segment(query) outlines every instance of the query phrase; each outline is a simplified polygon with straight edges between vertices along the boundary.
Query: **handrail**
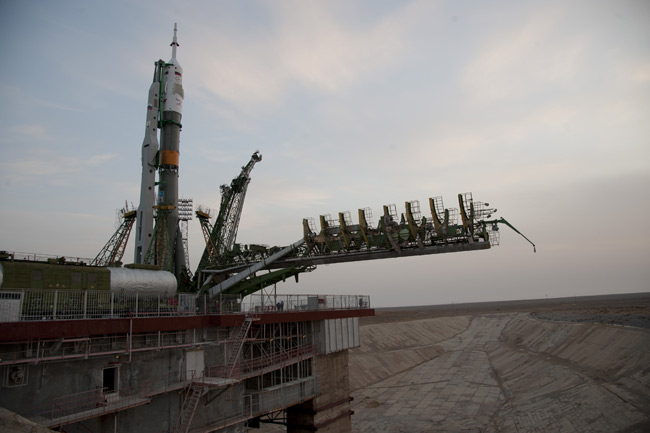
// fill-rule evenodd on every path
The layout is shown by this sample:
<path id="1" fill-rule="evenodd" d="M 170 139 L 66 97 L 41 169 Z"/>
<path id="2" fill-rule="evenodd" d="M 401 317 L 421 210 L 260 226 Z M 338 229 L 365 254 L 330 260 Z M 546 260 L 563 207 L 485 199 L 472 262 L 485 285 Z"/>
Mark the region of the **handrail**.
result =
<path id="1" fill-rule="evenodd" d="M 221 377 L 240 378 L 245 375 L 257 372 L 267 367 L 279 365 L 279 368 L 286 365 L 293 364 L 301 360 L 318 355 L 318 347 L 314 344 L 295 347 L 289 350 L 239 362 L 234 367 L 227 364 L 209 367 L 207 369 L 207 377 Z"/>
<path id="2" fill-rule="evenodd" d="M 0 323 L 25 321 L 134 318 L 242 314 L 246 311 L 257 313 L 274 313 L 301 312 L 319 310 L 353 310 L 370 308 L 370 296 L 360 295 L 275 295 L 255 294 L 244 298 L 240 295 L 229 295 L 223 294 L 214 296 L 181 293 L 174 295 L 130 293 L 99 291 L 13 289 L 0 290 Z"/>

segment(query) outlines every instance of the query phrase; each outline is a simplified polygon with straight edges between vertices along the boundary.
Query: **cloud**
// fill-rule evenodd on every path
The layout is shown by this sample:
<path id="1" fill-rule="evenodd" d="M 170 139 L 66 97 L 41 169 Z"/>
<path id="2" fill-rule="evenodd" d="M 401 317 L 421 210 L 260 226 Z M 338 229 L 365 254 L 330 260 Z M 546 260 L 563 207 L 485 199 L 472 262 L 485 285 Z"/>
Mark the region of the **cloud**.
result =
<path id="1" fill-rule="evenodd" d="M 31 109 L 37 108 L 52 109 L 62 111 L 66 111 L 80 113 L 85 111 L 85 110 L 75 107 L 70 106 L 44 99 L 38 98 L 32 96 L 28 98 L 28 103 Z"/>
<path id="2" fill-rule="evenodd" d="M 276 9 L 280 30 L 277 43 L 281 46 L 281 61 L 291 78 L 311 87 L 326 91 L 335 91 L 357 81 L 367 72 L 395 61 L 395 55 L 406 47 L 406 30 L 413 17 L 408 13 L 408 7 L 383 16 L 366 26 L 346 26 L 335 10 L 329 7 L 327 3 L 316 3 L 306 4 L 302 1 L 297 8 L 296 4 L 282 3 L 283 7 Z"/>
<path id="3" fill-rule="evenodd" d="M 29 139 L 33 139 L 44 140 L 48 138 L 47 128 L 43 125 L 39 124 L 25 124 L 21 125 L 18 125 L 12 128 L 15 133 L 25 138 Z"/>
<path id="4" fill-rule="evenodd" d="M 504 188 L 519 190 L 529 189 L 542 182 L 558 186 L 583 179 L 595 178 L 603 174 L 603 163 L 608 171 L 621 173 L 639 166 L 638 159 L 630 155 L 638 155 L 640 149 L 632 142 L 622 144 L 630 153 L 620 152 L 606 139 L 598 137 L 598 129 L 613 123 L 633 128 L 635 123 L 626 123 L 613 115 L 625 116 L 630 106 L 607 105 L 597 112 L 589 111 L 591 101 L 561 100 L 531 106 L 524 110 L 507 110 L 504 117 L 490 115 L 471 116 L 471 111 L 467 111 L 467 117 L 443 118 L 410 130 L 411 137 L 394 150 L 384 150 L 375 154 L 369 154 L 364 160 L 368 173 L 356 172 L 359 178 L 368 178 L 379 172 L 391 173 L 391 182 L 401 185 L 411 185 L 414 178 L 420 180 L 409 189 L 436 190 L 446 184 L 460 188 L 497 190 Z M 594 116 L 601 120 L 594 124 Z"/>
<path id="5" fill-rule="evenodd" d="M 362 25 L 357 22 L 341 19 L 341 11 L 328 2 L 274 2 L 268 9 L 271 24 L 258 32 L 255 38 L 245 35 L 215 33 L 212 38 L 205 38 L 201 47 L 190 47 L 189 53 L 197 64 L 194 69 L 200 72 L 201 87 L 241 110 L 246 111 L 258 109 L 262 106 L 275 106 L 282 103 L 292 88 L 299 86 L 312 92 L 337 92 L 365 79 L 368 74 L 390 65 L 399 63 L 399 58 L 409 51 L 408 34 L 416 21 L 422 19 L 424 11 L 432 8 L 424 2 L 413 2 Z M 210 52 L 211 56 L 206 59 L 205 52 Z"/>
<path id="6" fill-rule="evenodd" d="M 641 84 L 647 84 L 650 80 L 650 61 L 645 63 L 634 68 L 631 75 L 634 83 Z"/>
<path id="7" fill-rule="evenodd" d="M 236 162 L 233 154 L 229 150 L 222 147 L 217 147 L 218 144 L 222 144 L 226 140 L 215 139 L 209 145 L 205 143 L 199 143 L 196 150 L 200 156 L 201 162 L 205 164 L 206 163 L 231 164 Z"/>
<path id="8" fill-rule="evenodd" d="M 35 95 L 39 91 L 32 88 L 25 88 L 20 86 L 2 85 L 0 91 L 8 102 L 3 108 L 6 112 L 5 117 L 8 118 L 14 116 L 18 113 L 28 113 L 33 116 L 38 114 L 39 110 L 43 109 L 50 113 L 53 111 L 65 111 L 78 113 L 85 111 L 76 107 L 56 101 L 51 100 Z M 46 138 L 41 133 L 40 129 L 47 127 L 43 124 L 32 124 L 14 125 L 10 128 L 9 133 L 13 130 L 19 133 L 39 138 Z"/>
<path id="9" fill-rule="evenodd" d="M 6 161 L 0 162 L 0 168 L 2 168 L 3 178 L 8 179 L 13 183 L 27 186 L 42 183 L 45 178 L 49 185 L 66 185 L 88 176 L 91 169 L 102 166 L 108 161 L 117 156 L 113 154 L 100 154 L 87 157 L 58 155 L 53 152 L 39 152 L 39 156 L 33 156 L 14 161 Z"/>
<path id="10" fill-rule="evenodd" d="M 277 207 L 279 203 L 284 210 L 294 210 L 317 209 L 328 203 L 332 199 L 327 188 L 296 184 L 292 179 L 278 178 L 272 178 L 256 184 L 250 193 L 250 200 L 256 207 L 269 208 Z"/>
<path id="11" fill-rule="evenodd" d="M 584 38 L 580 36 L 559 32 L 559 24 L 565 12 L 557 8 L 534 10 L 527 21 L 518 26 L 511 27 L 488 38 L 476 58 L 469 63 L 461 77 L 461 85 L 470 101 L 481 105 L 497 102 L 524 98 L 555 85 L 561 85 L 572 80 L 578 71 L 581 59 L 586 46 Z"/>

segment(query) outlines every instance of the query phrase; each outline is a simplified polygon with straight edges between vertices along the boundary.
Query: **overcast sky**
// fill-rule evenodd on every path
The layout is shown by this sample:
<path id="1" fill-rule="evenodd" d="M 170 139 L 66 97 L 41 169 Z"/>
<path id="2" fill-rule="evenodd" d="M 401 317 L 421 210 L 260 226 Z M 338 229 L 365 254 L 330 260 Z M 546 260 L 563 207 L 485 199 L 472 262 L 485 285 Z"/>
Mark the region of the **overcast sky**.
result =
<path id="1" fill-rule="evenodd" d="M 140 160 L 148 92 L 156 59 L 169 60 L 173 23 L 178 22 L 178 59 L 183 68 L 185 93 L 179 187 L 182 196 L 218 211 L 219 185 L 230 182 L 257 149 L 264 159 L 254 168 L 238 234 L 238 242 L 287 245 L 302 237 L 301 219 L 369 207 L 379 216 L 383 204 L 395 204 L 402 213 L 405 201 L 419 200 L 427 216 L 428 197 L 443 195 L 447 208 L 457 208 L 457 193 L 472 191 L 475 200 L 487 202 L 539 246 L 536 254 L 524 239 L 503 227 L 500 246 L 485 251 L 325 266 L 277 287 L 278 293 L 367 294 L 377 307 L 650 291 L 650 3 L 646 0 L 596 1 L 185 1 L 15 1 L 0 2 L 0 96 L 0 249 L 93 258 L 115 231 L 115 210 L 139 200 Z M 204 245 L 198 221 L 191 221 L 189 238 L 192 267 L 197 264 Z M 132 262 L 134 243 L 130 241 L 124 262 Z"/>

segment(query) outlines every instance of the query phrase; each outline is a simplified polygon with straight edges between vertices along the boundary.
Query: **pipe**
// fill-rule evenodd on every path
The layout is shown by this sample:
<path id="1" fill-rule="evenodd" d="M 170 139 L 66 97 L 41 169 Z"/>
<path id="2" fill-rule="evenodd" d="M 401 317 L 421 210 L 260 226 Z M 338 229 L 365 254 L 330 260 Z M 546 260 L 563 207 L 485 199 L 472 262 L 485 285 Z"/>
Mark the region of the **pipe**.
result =
<path id="1" fill-rule="evenodd" d="M 535 254 L 536 252 L 536 248 L 535 244 L 518 230 L 511 224 L 506 220 L 504 218 L 500 218 L 500 219 L 493 221 L 485 221 L 486 225 L 488 223 L 493 223 L 491 224 L 498 223 L 502 223 L 506 225 L 512 229 L 514 231 L 520 235 L 532 245 L 534 249 Z"/>
<path id="2" fill-rule="evenodd" d="M 279 251 L 267 258 L 250 266 L 237 274 L 210 288 L 208 293 L 211 297 L 218 294 L 260 271 L 275 261 L 283 257 L 305 243 L 304 238 L 295 242 L 291 245 Z"/>

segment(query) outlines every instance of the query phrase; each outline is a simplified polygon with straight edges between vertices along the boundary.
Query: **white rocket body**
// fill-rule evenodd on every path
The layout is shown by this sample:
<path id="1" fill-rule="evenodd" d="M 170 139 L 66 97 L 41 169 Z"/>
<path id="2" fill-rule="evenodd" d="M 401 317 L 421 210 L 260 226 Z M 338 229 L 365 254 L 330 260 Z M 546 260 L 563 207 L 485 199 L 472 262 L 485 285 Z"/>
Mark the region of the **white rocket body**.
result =
<path id="1" fill-rule="evenodd" d="M 179 276 L 185 263 L 184 251 L 178 217 L 178 180 L 180 137 L 184 91 L 182 85 L 183 70 L 176 58 L 177 38 L 175 24 L 172 45 L 172 58 L 167 62 L 159 61 L 156 65 L 156 73 L 160 75 L 158 81 L 154 75 L 154 82 L 150 90 L 146 132 L 143 144 L 143 166 L 141 192 L 141 200 L 137 218 L 135 263 L 143 263 L 151 242 L 154 230 L 153 225 L 153 210 L 155 205 L 160 211 L 168 212 L 167 223 L 168 230 L 166 238 L 170 245 L 173 257 L 170 271 Z M 158 170 L 158 187 L 157 196 L 154 188 L 156 180 L 151 178 L 151 157 L 153 157 L 153 164 Z M 157 129 L 161 129 L 160 146 L 158 150 Z M 156 115 L 150 115 L 150 111 L 155 111 Z M 155 139 L 155 152 L 152 144 Z M 149 110 L 152 105 L 154 110 Z"/>
<path id="2" fill-rule="evenodd" d="M 163 111 L 173 111 L 182 115 L 182 105 L 184 97 L 184 91 L 182 85 L 182 78 L 183 70 L 175 57 L 172 57 L 165 65 L 164 79 L 165 87 L 165 97 L 163 103 Z"/>
<path id="3" fill-rule="evenodd" d="M 157 62 L 155 70 L 153 81 L 150 87 L 148 100 L 145 131 L 145 135 L 142 146 L 142 155 L 141 160 L 142 168 L 140 202 L 137 212 L 135 239 L 135 248 L 134 263 L 143 263 L 144 258 L 153 237 L 153 211 L 155 196 L 155 178 L 159 146 L 158 139 L 159 94 L 160 90 L 160 68 Z"/>

